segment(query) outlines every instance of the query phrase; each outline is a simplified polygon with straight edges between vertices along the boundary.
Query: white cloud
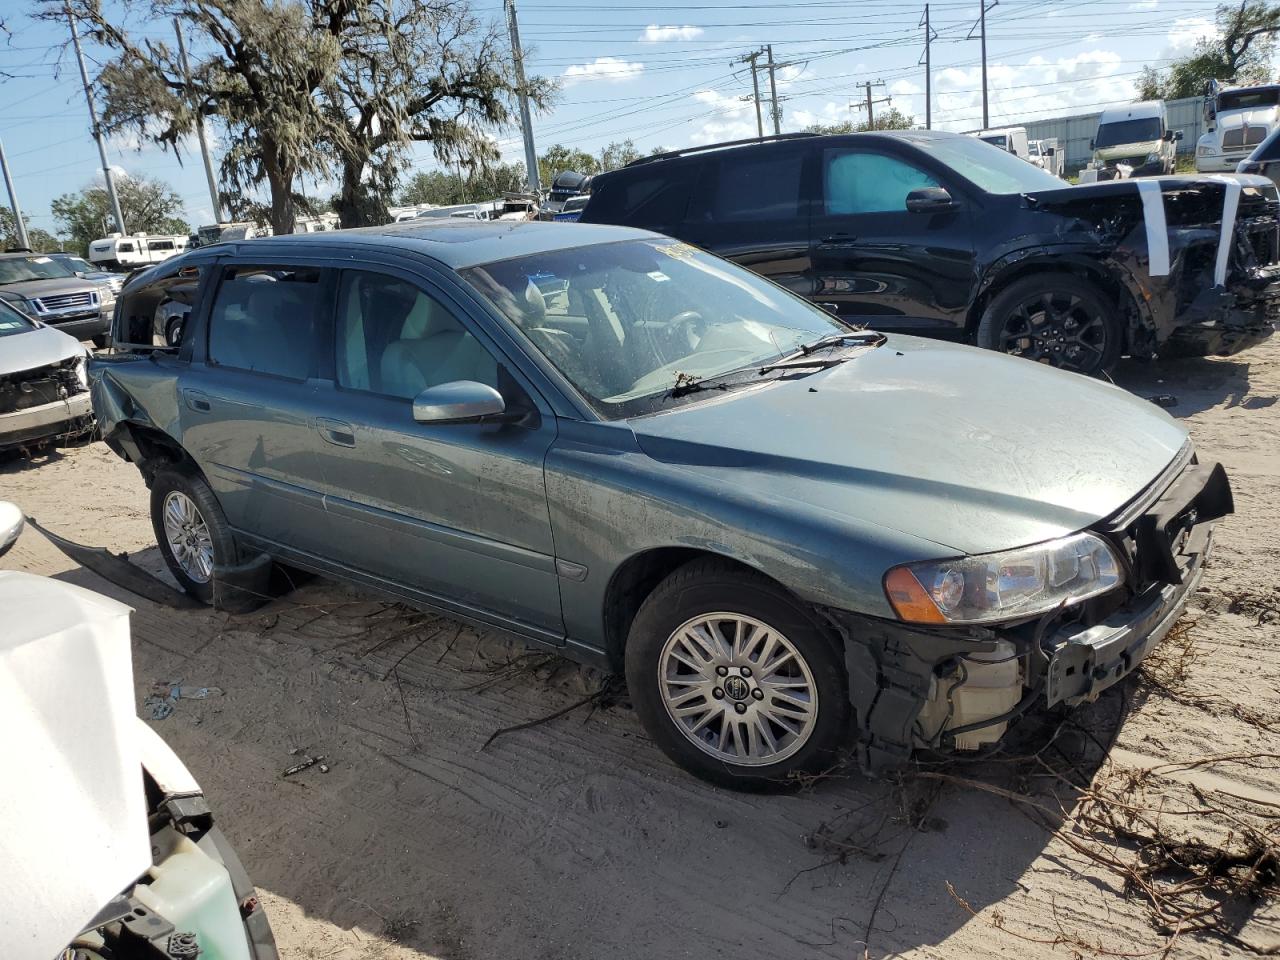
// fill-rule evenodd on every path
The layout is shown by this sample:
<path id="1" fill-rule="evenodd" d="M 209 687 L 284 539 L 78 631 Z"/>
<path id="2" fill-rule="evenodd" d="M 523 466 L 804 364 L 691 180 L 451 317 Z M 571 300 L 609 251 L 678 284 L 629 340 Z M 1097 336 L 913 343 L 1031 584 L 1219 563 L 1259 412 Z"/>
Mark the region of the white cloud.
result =
<path id="1" fill-rule="evenodd" d="M 663 26 L 652 24 L 647 26 L 639 38 L 640 42 L 651 43 L 692 40 L 704 34 L 703 28 L 690 25 L 679 26 L 669 25 Z"/>
<path id="2" fill-rule="evenodd" d="M 595 80 L 601 80 L 609 82 L 622 82 L 636 78 L 644 71 L 644 64 L 608 56 L 596 58 L 592 63 L 569 66 L 562 76 L 565 86 L 570 86 L 580 82 Z"/>
<path id="3" fill-rule="evenodd" d="M 1150 11 L 1155 10 L 1158 6 L 1159 0 L 1137 0 L 1137 2 L 1131 3 L 1128 7 L 1129 10 L 1140 11 Z"/>
<path id="4" fill-rule="evenodd" d="M 754 105 L 750 97 L 729 96 L 709 88 L 693 93 L 694 100 L 710 108 L 714 115 L 713 119 L 709 120 L 690 136 L 691 143 L 702 144 L 749 138 L 757 134 Z M 762 109 L 765 113 L 765 124 L 768 129 L 767 104 L 762 104 Z"/>
<path id="5" fill-rule="evenodd" d="M 1168 42 L 1174 51 L 1185 52 L 1191 49 L 1201 39 L 1214 38 L 1220 35 L 1217 26 L 1211 19 L 1204 17 L 1177 18 L 1168 34 Z"/>

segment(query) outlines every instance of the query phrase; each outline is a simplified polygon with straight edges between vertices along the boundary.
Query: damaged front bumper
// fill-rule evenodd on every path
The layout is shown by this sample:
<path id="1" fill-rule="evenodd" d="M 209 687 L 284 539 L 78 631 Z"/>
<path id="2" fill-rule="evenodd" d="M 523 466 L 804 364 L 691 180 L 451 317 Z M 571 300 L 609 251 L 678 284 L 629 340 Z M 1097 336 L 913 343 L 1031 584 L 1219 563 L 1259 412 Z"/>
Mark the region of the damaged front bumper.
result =
<path id="1" fill-rule="evenodd" d="M 90 393 L 85 392 L 40 405 L 0 414 L 0 449 L 22 445 L 56 436 L 80 436 L 93 428 Z"/>
<path id="2" fill-rule="evenodd" d="M 859 760 L 870 772 L 885 772 L 906 763 L 914 750 L 973 751 L 997 745 L 1013 721 L 1033 709 L 1090 702 L 1134 671 L 1175 625 L 1200 581 L 1210 552 L 1215 521 L 1232 511 L 1230 486 L 1220 465 L 1191 465 L 1153 497 L 1100 530 L 1128 557 L 1130 582 L 1141 585 L 1126 600 L 1100 598 L 1077 609 L 1053 611 L 1036 620 L 1006 627 L 920 627 L 834 610 L 826 612 L 843 637 L 850 695 L 860 733 Z"/>
<path id="3" fill-rule="evenodd" d="M 1233 278 L 1229 289 L 1214 287 L 1205 289 L 1190 302 L 1178 318 L 1178 327 L 1170 334 L 1164 352 L 1191 355 L 1231 355 L 1265 340 L 1280 326 L 1280 264 L 1253 269 L 1244 276 Z"/>

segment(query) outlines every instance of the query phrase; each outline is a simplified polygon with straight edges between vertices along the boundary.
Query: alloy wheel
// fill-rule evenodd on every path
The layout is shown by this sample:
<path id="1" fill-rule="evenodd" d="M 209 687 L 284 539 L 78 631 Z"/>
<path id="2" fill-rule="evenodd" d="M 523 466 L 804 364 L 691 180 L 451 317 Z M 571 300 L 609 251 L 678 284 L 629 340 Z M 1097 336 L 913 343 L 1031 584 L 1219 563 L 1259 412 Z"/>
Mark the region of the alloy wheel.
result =
<path id="1" fill-rule="evenodd" d="M 1026 299 L 1013 309 L 1006 318 L 1000 334 L 999 348 L 1007 353 L 1068 370 L 1091 373 L 1100 368 L 1108 350 L 1110 331 L 1105 317 L 1091 310 L 1080 296 L 1065 292 L 1049 291 Z"/>
<path id="2" fill-rule="evenodd" d="M 674 630 L 658 657 L 660 696 L 670 718 L 687 739 L 713 758 L 733 765 L 760 766 L 779 762 L 797 753 L 811 737 L 817 719 L 818 703 L 817 687 L 809 667 L 799 650 L 781 633 L 762 621 L 736 613 L 718 612 L 697 616 Z"/>
<path id="3" fill-rule="evenodd" d="M 214 556 L 212 540 L 207 524 L 193 501 L 182 491 L 170 491 L 164 501 L 162 516 L 166 539 L 174 558 L 183 572 L 195 582 L 201 584 L 209 582 L 213 574 Z"/>

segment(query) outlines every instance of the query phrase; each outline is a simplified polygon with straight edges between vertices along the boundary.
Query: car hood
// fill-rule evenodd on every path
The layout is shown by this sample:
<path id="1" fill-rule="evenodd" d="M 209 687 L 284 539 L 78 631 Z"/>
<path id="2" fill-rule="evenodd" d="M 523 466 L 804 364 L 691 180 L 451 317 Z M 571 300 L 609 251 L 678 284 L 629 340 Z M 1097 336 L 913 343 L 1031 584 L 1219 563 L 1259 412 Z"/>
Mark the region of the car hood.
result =
<path id="1" fill-rule="evenodd" d="M 1227 112 L 1219 112 L 1216 117 L 1216 124 L 1219 134 L 1222 130 L 1247 125 L 1274 126 L 1277 121 L 1277 106 L 1272 106 Z"/>
<path id="2" fill-rule="evenodd" d="M 29 332 L 13 334 L 0 338 L 0 375 L 12 374 L 47 366 L 87 352 L 74 337 L 42 324 Z"/>
<path id="3" fill-rule="evenodd" d="M 40 279 L 7 283 L 0 287 L 4 292 L 16 294 L 28 298 L 36 298 L 57 295 L 95 291 L 98 287 L 97 283 L 86 278 L 74 277 L 62 278 Z"/>
<path id="4" fill-rule="evenodd" d="M 654 460 L 706 475 L 714 484 L 734 487 L 765 503 L 800 502 L 839 518 L 890 528 L 942 546 L 939 555 L 983 553 L 1037 542 L 1080 530 L 1117 511 L 1150 484 L 1187 443 L 1187 431 L 1157 407 L 1112 385 L 985 350 L 892 335 L 882 347 L 866 350 L 830 370 L 696 401 L 671 411 L 630 421 L 640 447 Z"/>
<path id="5" fill-rule="evenodd" d="M 137 738 L 128 607 L 85 589 L 24 573 L 0 570 L 0 610 L 4 610 L 5 630 L 0 633 L 0 727 L 6 739 L 4 789 L 0 789 L 0 858 L 0 903 L 11 905 L 0 927 L 0 956 L 8 958 L 55 957 L 113 897 L 130 887 L 151 865 L 146 803 Z"/>

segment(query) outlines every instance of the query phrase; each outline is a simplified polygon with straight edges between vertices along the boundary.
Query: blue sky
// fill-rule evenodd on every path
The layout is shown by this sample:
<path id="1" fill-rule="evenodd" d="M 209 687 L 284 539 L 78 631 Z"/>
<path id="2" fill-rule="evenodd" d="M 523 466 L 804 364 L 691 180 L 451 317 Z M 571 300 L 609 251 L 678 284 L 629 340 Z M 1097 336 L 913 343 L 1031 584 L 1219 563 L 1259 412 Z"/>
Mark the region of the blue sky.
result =
<path id="1" fill-rule="evenodd" d="M 861 81 L 884 81 L 873 93 L 924 122 L 921 3 L 892 0 L 802 0 L 790 3 L 757 0 L 630 3 L 593 0 L 519 0 L 519 17 L 529 73 L 559 78 L 563 86 L 556 106 L 533 120 L 539 151 L 557 142 L 595 152 L 611 141 L 632 138 L 641 148 L 686 146 L 755 135 L 750 71 L 734 60 L 767 42 L 773 45 L 785 130 L 861 115 L 849 108 L 864 97 Z M 1201 0 L 1003 0 L 987 15 L 991 125 L 1094 110 L 1132 97 L 1133 84 L 1144 64 L 1162 66 L 1212 29 L 1214 3 Z M 102 177 L 74 59 L 61 49 L 67 29 L 26 18 L 18 0 L 6 0 L 4 17 L 13 36 L 0 42 L 0 68 L 18 77 L 0 81 L 0 129 L 22 205 L 34 225 L 56 233 L 49 201 Z M 979 40 L 966 38 L 979 10 L 977 0 L 937 0 L 930 5 L 933 28 L 934 126 L 965 131 L 981 125 Z M 211 221 L 210 204 L 197 153 L 184 154 L 183 163 L 157 148 L 116 140 L 109 143 L 109 161 L 123 172 L 161 178 L 178 190 L 192 226 Z M 172 25 L 139 20 L 140 3 L 132 3 L 128 24 L 142 34 L 171 41 Z M 511 160 L 523 159 L 518 129 L 500 138 L 504 154 Z M 477 0 L 476 13 L 501 21 L 503 7 L 495 0 Z M 433 168 L 429 146 L 417 147 L 413 168 Z M 87 46 L 91 75 L 107 54 Z M 329 185 L 308 183 L 307 191 L 329 196 Z"/>

